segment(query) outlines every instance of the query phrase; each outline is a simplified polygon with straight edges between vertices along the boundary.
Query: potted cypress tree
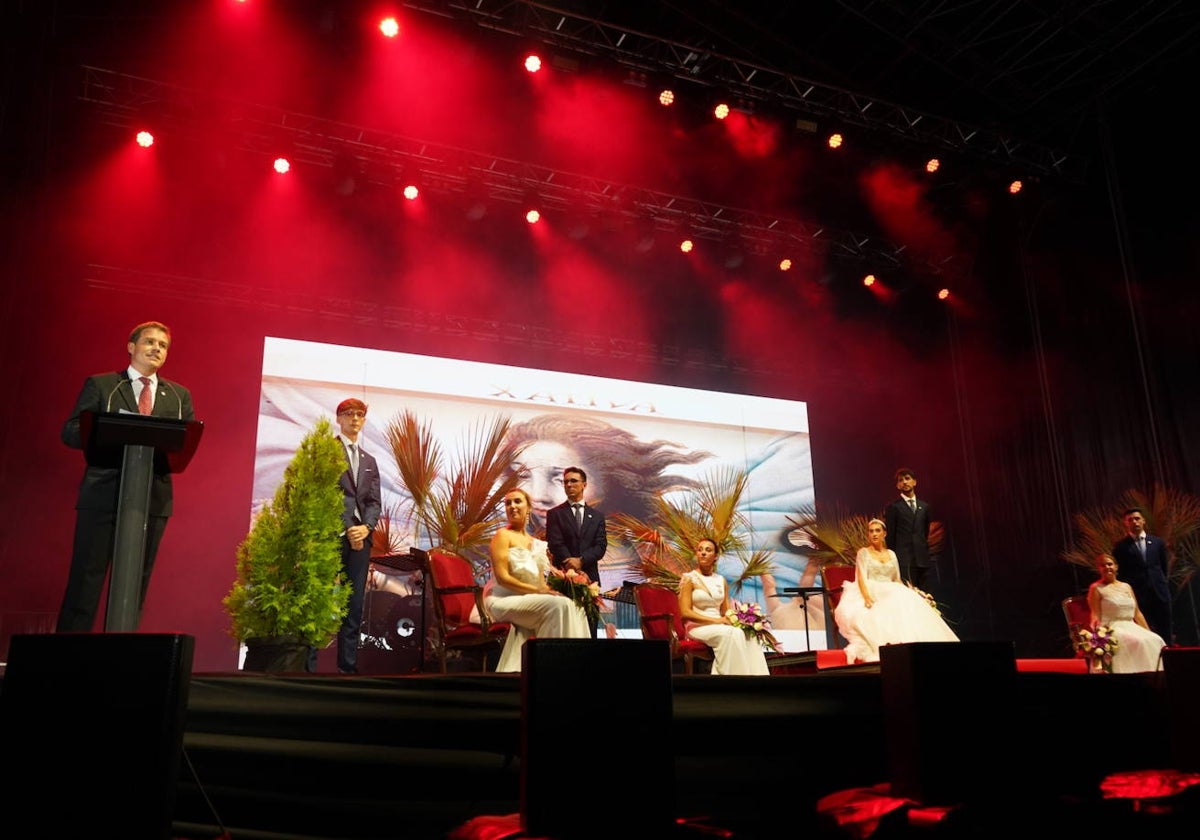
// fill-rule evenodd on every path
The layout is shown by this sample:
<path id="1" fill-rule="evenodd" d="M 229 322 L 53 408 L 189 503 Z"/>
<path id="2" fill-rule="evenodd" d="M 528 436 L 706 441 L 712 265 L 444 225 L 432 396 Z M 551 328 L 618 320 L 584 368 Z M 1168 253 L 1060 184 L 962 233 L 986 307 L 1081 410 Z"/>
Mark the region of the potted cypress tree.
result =
<path id="1" fill-rule="evenodd" d="M 321 419 L 303 439 L 271 501 L 256 516 L 250 531 L 237 550 L 236 579 L 223 604 L 231 621 L 230 634 L 247 648 L 243 670 L 273 672 L 306 671 L 309 649 L 326 647 L 335 637 L 347 609 L 350 587 L 342 578 L 340 551 L 343 499 L 337 480 L 346 467 L 344 453 L 328 419 Z"/>

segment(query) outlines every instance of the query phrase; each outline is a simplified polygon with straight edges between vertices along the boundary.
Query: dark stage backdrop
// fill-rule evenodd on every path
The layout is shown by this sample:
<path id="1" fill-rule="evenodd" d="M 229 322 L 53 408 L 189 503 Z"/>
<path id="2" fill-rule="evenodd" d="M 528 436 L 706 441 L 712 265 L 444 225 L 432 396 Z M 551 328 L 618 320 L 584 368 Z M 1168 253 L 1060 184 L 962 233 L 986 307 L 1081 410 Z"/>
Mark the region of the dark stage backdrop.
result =
<path id="1" fill-rule="evenodd" d="M 971 264 L 951 307 L 927 302 L 940 279 L 913 275 L 887 300 L 860 287 L 823 255 L 804 257 L 792 274 L 714 259 L 686 260 L 664 241 L 647 251 L 637 231 L 594 223 L 585 238 L 550 224 L 535 238 L 507 205 L 429 201 L 421 214 L 402 212 L 386 186 L 360 178 L 352 189 L 323 170 L 282 182 L 252 158 L 200 142 L 187 150 L 140 156 L 124 130 L 107 124 L 77 99 L 80 63 L 107 60 L 39 31 L 4 90 L 2 339 L 9 366 L 8 408 L 0 418 L 0 493 L 8 519 L 0 534 L 0 639 L 52 625 L 65 581 L 82 456 L 59 443 L 59 431 L 87 374 L 126 366 L 126 334 L 140 320 L 169 323 L 175 339 L 163 374 L 190 387 L 206 433 L 196 458 L 176 483 L 176 508 L 161 549 L 141 628 L 196 636 L 196 670 L 235 668 L 237 654 L 220 603 L 233 581 L 234 551 L 249 526 L 265 336 L 803 401 L 808 408 L 813 484 L 823 502 L 851 513 L 876 514 L 894 496 L 893 470 L 909 465 L 948 536 L 932 588 L 964 639 L 1013 639 L 1019 656 L 1069 655 L 1060 599 L 1083 589 L 1093 576 L 1062 562 L 1076 511 L 1114 503 L 1127 488 L 1151 489 L 1155 481 L 1192 493 L 1200 476 L 1197 397 L 1196 213 L 1158 204 L 1157 184 L 1187 193 L 1196 187 L 1196 168 L 1177 170 L 1184 140 L 1148 152 L 1131 110 L 1113 140 L 1114 171 L 1098 168 L 1088 184 L 1038 192 L 1003 207 L 978 199 L 954 221 L 970 226 Z M 1179 595 L 1180 641 L 1196 642 L 1192 593 Z M 759 170 L 744 174 L 754 200 L 767 200 L 779 179 Z M 830 209 L 855 181 L 808 198 L 807 214 Z M 711 163 L 700 156 L 671 189 L 691 190 Z M 553 152 L 553 141 L 528 150 L 508 137 L 510 154 Z M 154 52 L 140 65 L 120 68 L 155 77 Z M 686 164 L 649 159 L 665 178 Z M 463 134 L 461 143 L 501 142 L 490 133 Z"/>

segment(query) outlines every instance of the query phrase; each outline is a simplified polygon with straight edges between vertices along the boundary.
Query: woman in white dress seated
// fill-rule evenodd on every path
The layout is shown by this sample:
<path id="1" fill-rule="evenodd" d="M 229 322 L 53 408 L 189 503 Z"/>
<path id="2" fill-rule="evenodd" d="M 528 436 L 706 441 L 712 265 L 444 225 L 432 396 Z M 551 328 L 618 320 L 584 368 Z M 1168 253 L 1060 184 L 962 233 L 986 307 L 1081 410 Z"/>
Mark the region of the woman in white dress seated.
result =
<path id="1" fill-rule="evenodd" d="M 860 549 L 856 556 L 855 578 L 845 583 L 834 616 L 839 632 L 847 640 L 846 655 L 849 663 L 879 662 L 879 650 L 883 645 L 915 642 L 958 641 L 957 637 L 930 602 L 921 594 L 902 582 L 896 553 L 886 547 L 884 522 L 872 518 L 868 524 L 868 545 Z"/>
<path id="2" fill-rule="evenodd" d="M 1118 646 L 1112 657 L 1112 673 L 1130 673 L 1161 670 L 1161 651 L 1165 644 L 1164 640 L 1150 629 L 1137 603 L 1136 597 L 1130 585 L 1117 579 L 1118 565 L 1112 555 L 1102 554 L 1097 557 L 1096 565 L 1100 578 L 1089 587 L 1088 598 L 1092 626 L 1105 625 L 1111 627 Z"/>
<path id="3" fill-rule="evenodd" d="M 704 537 L 696 544 L 695 557 L 697 568 L 686 573 L 681 578 L 678 593 L 679 611 L 688 637 L 702 642 L 713 649 L 714 659 L 711 675 L 769 675 L 763 647 L 756 637 L 747 635 L 743 629 L 733 626 L 726 614 L 729 609 L 726 580 L 715 569 L 718 551 L 714 540 Z"/>
<path id="4" fill-rule="evenodd" d="M 567 596 L 551 588 L 545 580 L 550 565 L 546 541 L 534 539 L 527 531 L 530 502 L 525 490 L 515 489 L 506 494 L 503 501 L 507 522 L 493 537 L 490 544 L 492 576 L 485 589 L 484 604 L 492 620 L 509 623 L 511 627 L 496 668 L 497 672 L 519 672 L 521 668 L 521 649 L 528 638 L 589 638 L 589 626 L 583 609 Z"/>

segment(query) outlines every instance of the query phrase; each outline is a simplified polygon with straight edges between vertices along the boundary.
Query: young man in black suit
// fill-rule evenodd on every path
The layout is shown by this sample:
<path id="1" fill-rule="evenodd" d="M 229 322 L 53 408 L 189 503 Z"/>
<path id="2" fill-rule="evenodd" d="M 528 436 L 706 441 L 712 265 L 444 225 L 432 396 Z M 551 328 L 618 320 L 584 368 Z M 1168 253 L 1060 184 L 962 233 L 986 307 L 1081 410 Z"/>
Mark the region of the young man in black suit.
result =
<path id="1" fill-rule="evenodd" d="M 558 568 L 582 570 L 592 582 L 599 582 L 599 563 L 607 548 L 607 536 L 605 515 L 597 509 L 586 504 L 583 497 L 587 486 L 587 475 L 581 467 L 571 466 L 563 470 L 563 484 L 568 500 L 547 512 L 546 539 L 553 562 Z M 589 620 L 591 637 L 596 639 L 597 625 Z"/>
<path id="2" fill-rule="evenodd" d="M 173 340 L 168 326 L 152 320 L 133 327 L 126 347 L 130 362 L 126 369 L 87 377 L 71 413 L 61 431 L 61 441 L 71 448 L 84 449 L 80 423 L 83 412 L 102 413 L 128 412 L 188 421 L 195 421 L 191 394 L 184 386 L 159 376 L 158 371 L 165 362 Z M 91 632 L 115 546 L 116 522 L 122 467 L 87 465 L 78 491 L 73 549 L 68 580 L 58 617 L 55 632 Z M 172 476 L 165 457 L 156 457 L 149 502 L 138 609 L 143 605 L 158 548 L 173 508 Z"/>
<path id="3" fill-rule="evenodd" d="M 340 430 L 339 437 L 346 451 L 347 467 L 338 480 L 343 493 L 342 567 L 351 588 L 348 608 L 337 637 L 337 670 L 343 674 L 357 674 L 357 657 L 373 530 L 381 516 L 382 508 L 380 475 L 376 459 L 361 448 L 361 434 L 367 415 L 367 406 L 363 401 L 352 398 L 341 401 L 336 408 L 336 420 Z M 309 657 L 309 671 L 316 671 L 316 650 Z"/>
<path id="4" fill-rule="evenodd" d="M 918 588 L 924 590 L 926 577 L 931 566 L 928 541 L 931 520 L 929 507 L 927 503 L 916 498 L 915 491 L 918 482 L 910 468 L 900 468 L 895 473 L 896 486 L 901 496 L 889 504 L 885 511 L 885 523 L 888 547 L 896 553 L 902 578 Z"/>
<path id="5" fill-rule="evenodd" d="M 1145 532 L 1146 519 L 1140 508 L 1130 508 L 1123 512 L 1127 535 L 1114 544 L 1112 554 L 1120 569 L 1122 579 L 1132 587 L 1139 607 L 1150 626 L 1168 645 L 1172 643 L 1172 607 L 1168 576 L 1169 565 L 1166 544 L 1162 539 Z"/>

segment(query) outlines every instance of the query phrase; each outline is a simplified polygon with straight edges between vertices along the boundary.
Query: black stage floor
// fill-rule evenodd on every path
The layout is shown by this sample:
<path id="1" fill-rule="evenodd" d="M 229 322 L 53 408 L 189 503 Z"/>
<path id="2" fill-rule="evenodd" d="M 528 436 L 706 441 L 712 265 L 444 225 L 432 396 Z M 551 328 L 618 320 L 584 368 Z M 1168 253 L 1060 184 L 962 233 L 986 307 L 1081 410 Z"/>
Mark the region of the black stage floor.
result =
<path id="1" fill-rule="evenodd" d="M 1140 837 L 1179 836 L 1182 823 L 1194 834 L 1195 798 L 1165 808 L 1101 799 L 1099 784 L 1110 773 L 1176 766 L 1174 707 L 1167 702 L 1164 674 L 1104 675 L 1017 670 L 998 685 L 973 673 L 944 673 L 908 694 L 920 708 L 896 699 L 895 684 L 913 688 L 912 675 L 897 675 L 885 665 L 752 677 L 670 676 L 668 771 L 648 780 L 639 770 L 647 759 L 645 745 L 613 716 L 562 710 L 562 738 L 578 746 L 574 766 L 562 767 L 562 794 L 578 802 L 580 819 L 614 837 L 650 837 L 637 822 L 646 802 L 669 802 L 691 835 L 744 838 L 857 836 L 819 811 L 818 801 L 827 794 L 894 783 L 897 773 L 921 773 L 920 786 L 967 785 L 967 800 L 933 828 L 890 816 L 871 836 L 973 837 L 1115 828 L 1123 822 Z M 382 676 L 271 675 L 236 673 L 193 673 L 187 681 L 182 756 L 172 815 L 172 835 L 179 838 L 365 838 L 444 838 L 462 835 L 469 820 L 521 813 L 523 680 L 519 675 L 473 674 Z M 72 758 L 66 754 L 46 788 L 60 790 L 62 807 L 71 808 Z M 7 738 L 21 728 L 10 703 L 1 707 Z M 917 759 L 897 762 L 897 752 L 915 743 Z M 574 686 L 584 699 L 596 687 L 585 680 Z M 17 801 L 6 806 L 10 820 L 23 807 Z M 526 836 L 492 829 L 490 838 Z M 88 738 L 64 740 L 86 751 Z M 598 685 L 621 675 L 594 674 Z M 81 684 L 78 700 L 95 697 Z"/>

